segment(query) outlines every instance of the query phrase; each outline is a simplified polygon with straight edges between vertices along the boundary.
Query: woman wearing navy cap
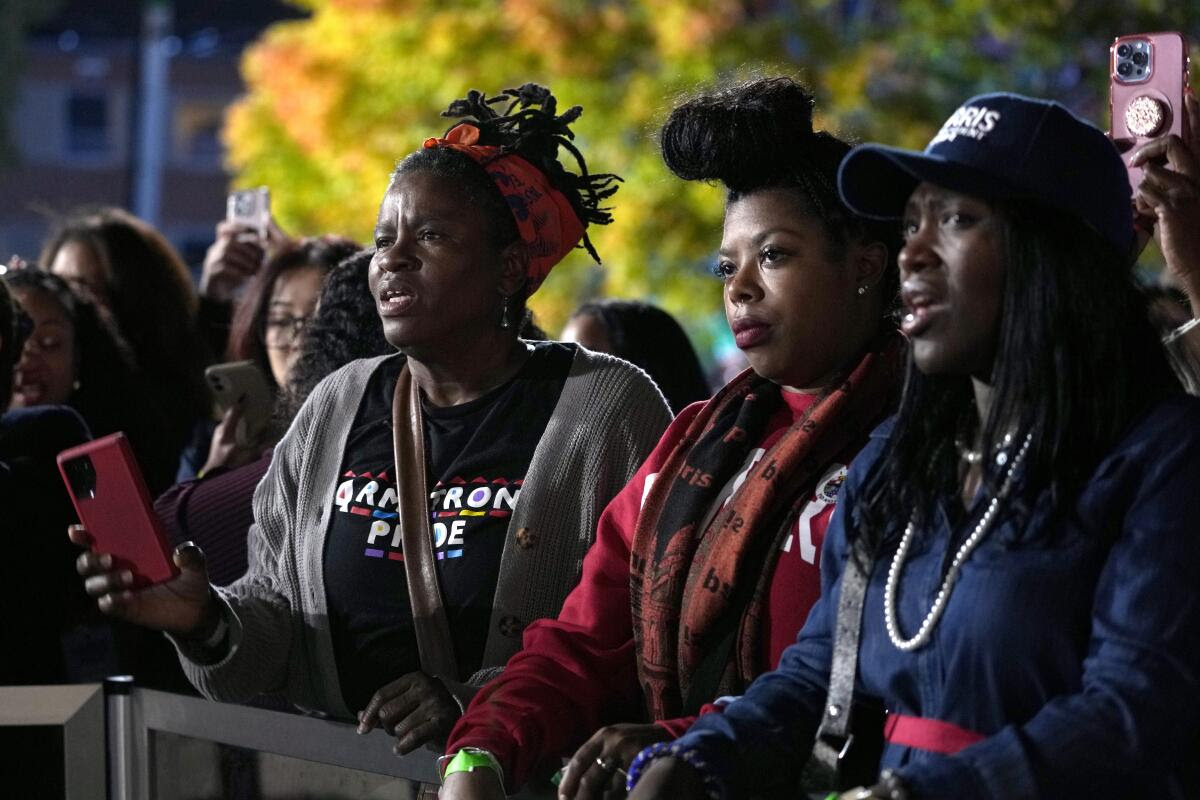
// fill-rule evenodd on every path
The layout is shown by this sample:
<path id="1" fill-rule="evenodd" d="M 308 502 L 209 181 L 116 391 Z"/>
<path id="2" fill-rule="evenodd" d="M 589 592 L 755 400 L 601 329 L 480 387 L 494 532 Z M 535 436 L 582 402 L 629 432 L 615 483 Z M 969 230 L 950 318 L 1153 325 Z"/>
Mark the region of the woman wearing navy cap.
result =
<path id="1" fill-rule="evenodd" d="M 1195 797 L 1200 789 L 1200 764 L 1193 754 L 1200 727 L 1200 537 L 1195 536 L 1200 504 L 1200 401 L 1183 395 L 1134 288 L 1128 266 L 1132 237 L 1130 189 L 1120 158 L 1102 133 L 1055 103 L 996 93 L 971 99 L 950 118 L 923 154 L 870 145 L 853 150 L 841 167 L 838 187 L 849 207 L 870 216 L 902 218 L 905 241 L 900 257 L 905 329 L 913 348 L 902 406 L 854 462 L 823 548 L 821 599 L 777 670 L 760 678 L 722 713 L 705 715 L 679 740 L 643 750 L 631 769 L 632 798 L 773 796 L 793 791 L 808 748 L 824 761 L 850 741 L 849 755 L 872 731 L 861 709 L 877 704 L 887 709 L 879 782 L 842 796 L 868 798 Z"/>

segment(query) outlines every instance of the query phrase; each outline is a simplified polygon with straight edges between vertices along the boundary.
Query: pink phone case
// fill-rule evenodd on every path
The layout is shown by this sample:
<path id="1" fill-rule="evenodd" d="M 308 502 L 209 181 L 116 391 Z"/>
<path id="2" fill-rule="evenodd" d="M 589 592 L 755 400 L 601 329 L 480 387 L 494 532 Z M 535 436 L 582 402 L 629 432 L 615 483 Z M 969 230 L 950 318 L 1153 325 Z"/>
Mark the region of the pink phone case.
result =
<path id="1" fill-rule="evenodd" d="M 1122 157 L 1126 164 L 1132 189 L 1136 192 L 1142 177 L 1142 168 L 1129 166 L 1129 162 L 1141 145 L 1155 138 L 1172 133 L 1186 137 L 1186 115 L 1183 104 L 1184 93 L 1188 84 L 1188 48 L 1186 39 L 1178 31 L 1124 35 L 1115 39 L 1110 49 L 1110 93 L 1111 135 L 1122 150 Z M 1145 77 L 1118 75 L 1118 48 L 1123 44 L 1133 44 L 1147 41 L 1150 47 L 1149 72 Z M 1159 114 L 1164 115 L 1155 126 Z"/>
<path id="2" fill-rule="evenodd" d="M 119 432 L 61 452 L 57 458 L 59 469 L 80 519 L 93 539 L 95 551 L 113 554 L 115 569 L 128 569 L 134 574 L 135 587 L 168 581 L 180 573 L 173 561 L 169 544 L 160 522 L 154 513 L 149 494 L 127 439 L 123 433 Z"/>

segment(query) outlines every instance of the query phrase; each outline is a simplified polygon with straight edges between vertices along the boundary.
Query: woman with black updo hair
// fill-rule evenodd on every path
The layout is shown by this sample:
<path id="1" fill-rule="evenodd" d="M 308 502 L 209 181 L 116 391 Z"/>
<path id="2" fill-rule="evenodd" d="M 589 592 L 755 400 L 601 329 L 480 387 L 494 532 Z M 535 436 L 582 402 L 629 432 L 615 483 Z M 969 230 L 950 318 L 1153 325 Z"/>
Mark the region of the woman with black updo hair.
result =
<path id="1" fill-rule="evenodd" d="M 904 314 L 901 328 L 911 343 L 904 393 L 897 413 L 875 433 L 846 478 L 844 503 L 829 528 L 823 559 L 821 596 L 794 645 L 720 714 L 706 715 L 675 742 L 646 748 L 630 767 L 631 800 L 793 797 L 809 754 L 835 771 L 839 800 L 1111 800 L 1200 797 L 1200 594 L 1200 493 L 1200 399 L 1184 395 L 1129 272 L 1134 236 L 1131 189 L 1124 161 L 1106 135 L 1056 102 L 1003 92 L 969 98 L 951 114 L 923 152 L 869 143 L 850 152 L 838 173 L 841 198 L 860 213 L 901 222 L 905 241 L 898 258 Z M 1196 189 L 1184 171 L 1172 181 L 1160 165 L 1139 190 L 1139 199 L 1170 203 L 1159 222 L 1172 225 L 1196 206 Z"/>
<path id="2" fill-rule="evenodd" d="M 895 227 L 879 226 L 851 212 L 836 196 L 836 171 L 850 145 L 812 127 L 813 95 L 788 77 L 758 80 L 694 98 L 673 110 L 660 135 L 666 165 L 682 179 L 720 181 L 728 189 L 723 235 L 713 272 L 723 283 L 727 321 L 751 366 L 710 399 L 684 408 L 634 478 L 606 509 L 581 581 L 556 620 L 542 620 L 525 631 L 525 647 L 476 698 L 449 738 L 450 765 L 442 797 L 497 798 L 529 781 L 541 763 L 573 754 L 558 790 L 563 799 L 623 796 L 625 770 L 642 746 L 678 735 L 709 703 L 740 690 L 773 665 L 795 637 L 820 590 L 818 565 L 822 539 L 848 465 L 876 425 L 895 407 L 904 349 L 891 312 L 896 292 Z M 489 758 L 491 769 L 452 771 L 457 761 Z"/>
<path id="3" fill-rule="evenodd" d="M 615 191 L 614 176 L 591 174 L 569 139 L 579 106 L 557 115 L 555 98 L 544 87 L 528 84 L 494 99 L 473 91 L 445 113 L 465 120 L 403 159 L 393 174 L 380 208 L 368 281 L 385 338 L 400 353 L 354 361 L 317 384 L 275 450 L 270 468 L 255 494 L 248 574 L 227 588 L 212 589 L 199 550 L 184 546 L 175 557 L 183 573 L 171 582 L 137 592 L 101 553 L 85 553 L 78 564 L 102 610 L 172 634 L 188 676 L 207 697 L 240 702 L 263 692 L 281 693 L 298 705 L 393 734 L 402 753 L 444 738 L 472 693 L 520 647 L 524 624 L 556 613 L 575 582 L 602 509 L 630 478 L 670 420 L 663 397 L 643 373 L 625 362 L 570 345 L 519 339 L 526 299 L 560 260 L 579 244 L 595 255 L 585 228 L 611 219 L 601 204 Z M 427 559 L 410 586 L 407 563 Z M 558 162 L 560 149 L 574 156 L 574 173 Z"/>

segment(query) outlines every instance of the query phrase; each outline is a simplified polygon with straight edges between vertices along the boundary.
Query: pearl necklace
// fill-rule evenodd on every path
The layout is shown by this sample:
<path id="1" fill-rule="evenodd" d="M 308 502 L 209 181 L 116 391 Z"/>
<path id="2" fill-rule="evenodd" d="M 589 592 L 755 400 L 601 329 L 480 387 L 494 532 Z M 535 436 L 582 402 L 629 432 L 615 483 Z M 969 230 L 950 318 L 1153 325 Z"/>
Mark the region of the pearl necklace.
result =
<path id="1" fill-rule="evenodd" d="M 894 646 L 902 651 L 911 652 L 926 645 L 947 604 L 952 590 L 962 566 L 980 543 L 990 528 L 1002 501 L 1006 498 L 1012 486 L 1017 469 L 1023 460 L 1032 440 L 1032 434 L 1028 434 L 1020 449 L 1011 463 L 999 492 L 990 501 L 984 513 L 972 532 L 959 547 L 930 609 L 918 630 L 911 638 L 905 639 L 900 631 L 897 616 L 897 604 L 898 586 L 904 563 L 915 533 L 915 522 L 910 519 L 888 571 L 884 594 L 885 624 L 888 635 Z"/>
<path id="2" fill-rule="evenodd" d="M 982 462 L 983 456 L 982 450 L 975 450 L 968 448 L 962 440 L 956 438 L 955 444 L 960 456 L 961 460 L 970 466 L 976 465 Z M 1008 460 L 1008 450 L 1013 440 L 1013 435 L 1011 431 L 1004 436 L 1000 446 L 995 453 L 995 461 L 998 466 L 1004 466 Z"/>

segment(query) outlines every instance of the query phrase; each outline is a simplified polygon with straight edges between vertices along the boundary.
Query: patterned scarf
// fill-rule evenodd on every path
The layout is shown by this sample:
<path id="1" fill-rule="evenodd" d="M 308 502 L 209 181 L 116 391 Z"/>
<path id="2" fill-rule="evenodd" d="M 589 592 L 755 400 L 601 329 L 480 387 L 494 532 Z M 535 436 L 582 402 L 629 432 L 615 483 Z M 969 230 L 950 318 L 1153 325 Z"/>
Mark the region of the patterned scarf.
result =
<path id="1" fill-rule="evenodd" d="M 529 258 L 527 275 L 526 296 L 533 294 L 551 270 L 578 244 L 584 233 L 585 228 L 564 194 L 553 187 L 546 175 L 521 156 L 503 151 L 501 147 L 478 145 L 479 129 L 469 123 L 460 123 L 448 132 L 444 138 L 430 138 L 424 141 L 424 149 L 437 148 L 453 149 L 466 155 L 481 165 L 495 184 L 511 210 L 519 232 L 527 247 Z"/>
<path id="2" fill-rule="evenodd" d="M 713 697 L 738 692 L 763 670 L 761 640 L 763 607 L 777 555 L 788 529 L 815 489 L 815 483 L 830 463 L 869 433 L 893 408 L 901 373 L 903 340 L 891 332 L 879 339 L 842 383 L 830 387 L 750 470 L 744 482 L 702 530 L 701 526 L 722 491 L 762 439 L 766 425 L 782 401 L 779 387 L 748 370 L 733 380 L 702 409 L 664 463 L 647 496 L 635 528 L 631 562 L 631 600 L 639 676 L 652 719 L 680 717 L 696 667 L 727 631 L 737 626 L 734 646 Z"/>

